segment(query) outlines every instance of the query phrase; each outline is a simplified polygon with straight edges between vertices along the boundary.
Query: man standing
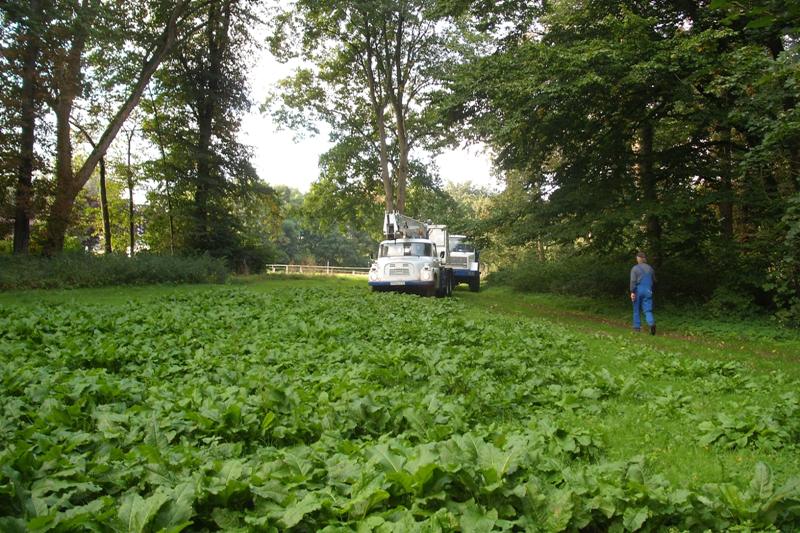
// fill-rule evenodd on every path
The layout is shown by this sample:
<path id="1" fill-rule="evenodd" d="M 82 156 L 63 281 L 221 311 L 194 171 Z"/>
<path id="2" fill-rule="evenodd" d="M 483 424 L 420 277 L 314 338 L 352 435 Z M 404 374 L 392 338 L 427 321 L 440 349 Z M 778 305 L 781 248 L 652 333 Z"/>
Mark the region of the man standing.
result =
<path id="1" fill-rule="evenodd" d="M 644 312 L 646 321 L 649 327 L 651 335 L 655 335 L 656 331 L 655 321 L 653 313 L 653 286 L 655 282 L 655 273 L 653 268 L 647 263 L 646 254 L 643 252 L 638 252 L 636 257 L 637 261 L 637 265 L 633 266 L 630 273 L 630 297 L 633 304 L 633 329 L 637 332 L 641 331 L 641 322 L 640 313 Z"/>

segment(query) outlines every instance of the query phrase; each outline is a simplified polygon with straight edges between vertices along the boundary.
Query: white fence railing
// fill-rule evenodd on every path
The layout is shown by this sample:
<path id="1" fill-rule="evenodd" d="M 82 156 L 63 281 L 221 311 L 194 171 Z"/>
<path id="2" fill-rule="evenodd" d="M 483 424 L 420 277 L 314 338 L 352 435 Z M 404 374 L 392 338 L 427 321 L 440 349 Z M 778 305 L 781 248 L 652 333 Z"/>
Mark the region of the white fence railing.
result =
<path id="1" fill-rule="evenodd" d="M 356 275 L 367 275 L 369 271 L 369 267 L 339 267 L 326 265 L 322 266 L 312 265 L 269 264 L 266 264 L 266 272 L 270 273 L 293 274 L 291 273 L 308 274 L 333 275 L 339 274 Z"/>

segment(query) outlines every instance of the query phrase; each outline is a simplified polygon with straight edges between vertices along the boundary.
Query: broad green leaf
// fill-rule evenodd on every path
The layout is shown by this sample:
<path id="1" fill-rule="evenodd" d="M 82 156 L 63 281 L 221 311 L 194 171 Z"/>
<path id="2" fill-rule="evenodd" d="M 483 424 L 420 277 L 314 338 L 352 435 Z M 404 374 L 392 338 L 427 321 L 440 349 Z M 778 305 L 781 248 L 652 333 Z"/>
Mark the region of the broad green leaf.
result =
<path id="1" fill-rule="evenodd" d="M 547 520 L 546 525 L 548 530 L 555 531 L 560 531 L 565 530 L 572 519 L 574 504 L 572 499 L 573 495 L 571 491 L 566 489 L 558 489 L 548 494 L 547 505 Z"/>
<path id="2" fill-rule="evenodd" d="M 355 518 L 359 519 L 365 517 L 369 511 L 381 502 L 387 500 L 390 495 L 384 488 L 386 481 L 385 476 L 382 472 L 376 475 L 364 473 L 364 477 L 358 484 L 353 486 L 353 491 L 350 498 L 342 507 L 342 512 L 346 513 Z"/>
<path id="3" fill-rule="evenodd" d="M 186 525 L 191 524 L 190 520 L 194 513 L 193 507 L 196 491 L 196 486 L 193 480 L 178 485 L 172 489 L 168 503 L 161 508 L 153 521 L 153 527 L 156 529 L 168 529 L 178 527 L 186 527 Z"/>
<path id="4" fill-rule="evenodd" d="M 371 451 L 373 459 L 375 459 L 387 473 L 396 472 L 401 472 L 406 461 L 405 458 L 391 452 L 388 445 L 383 443 L 374 447 Z"/>
<path id="5" fill-rule="evenodd" d="M 118 517 L 127 532 L 134 533 L 141 533 L 155 516 L 159 510 L 169 499 L 169 495 L 162 490 L 158 490 L 153 494 L 145 499 L 135 492 L 129 493 L 124 496 L 118 512 Z"/>
<path id="6" fill-rule="evenodd" d="M 262 432 L 266 432 L 270 428 L 274 422 L 276 418 L 275 414 L 269 410 L 265 415 L 263 419 L 261 424 L 261 428 Z"/>
<path id="7" fill-rule="evenodd" d="M 497 510 L 493 509 L 486 511 L 477 506 L 474 502 L 470 501 L 464 506 L 463 511 L 459 519 L 459 523 L 462 530 L 466 533 L 487 533 L 493 530 L 498 518 Z"/>
<path id="8" fill-rule="evenodd" d="M 281 521 L 285 527 L 290 528 L 295 526 L 303 519 L 305 515 L 313 512 L 321 508 L 321 502 L 315 493 L 308 493 L 302 500 L 287 507 L 281 519 Z"/>
<path id="9" fill-rule="evenodd" d="M 771 472 L 768 466 L 762 462 L 757 462 L 755 469 L 756 469 L 755 474 L 750 484 L 751 491 L 756 499 L 763 502 L 767 501 L 772 495 L 774 490 Z"/>
<path id="10" fill-rule="evenodd" d="M 623 514 L 623 524 L 627 532 L 628 531 L 636 531 L 641 528 L 649 517 L 649 512 L 646 507 L 638 508 L 631 508 L 626 508 Z"/>
<path id="11" fill-rule="evenodd" d="M 212 512 L 212 516 L 216 524 L 224 531 L 246 531 L 242 524 L 243 520 L 243 514 L 240 512 L 232 509 L 222 508 L 215 508 Z"/>

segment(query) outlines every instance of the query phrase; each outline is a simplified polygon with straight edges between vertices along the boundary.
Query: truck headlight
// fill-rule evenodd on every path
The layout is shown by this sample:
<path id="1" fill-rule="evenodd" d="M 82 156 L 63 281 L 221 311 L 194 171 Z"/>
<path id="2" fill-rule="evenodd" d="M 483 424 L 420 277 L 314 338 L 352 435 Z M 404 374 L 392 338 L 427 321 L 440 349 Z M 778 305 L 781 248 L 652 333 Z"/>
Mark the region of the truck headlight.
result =
<path id="1" fill-rule="evenodd" d="M 368 272 L 368 277 L 370 281 L 375 281 L 379 278 L 378 269 L 377 265 L 373 264 L 370 269 L 369 274 Z"/>
<path id="2" fill-rule="evenodd" d="M 423 281 L 429 281 L 433 279 L 433 272 L 431 267 L 428 263 L 422 267 L 420 274 L 420 279 Z"/>

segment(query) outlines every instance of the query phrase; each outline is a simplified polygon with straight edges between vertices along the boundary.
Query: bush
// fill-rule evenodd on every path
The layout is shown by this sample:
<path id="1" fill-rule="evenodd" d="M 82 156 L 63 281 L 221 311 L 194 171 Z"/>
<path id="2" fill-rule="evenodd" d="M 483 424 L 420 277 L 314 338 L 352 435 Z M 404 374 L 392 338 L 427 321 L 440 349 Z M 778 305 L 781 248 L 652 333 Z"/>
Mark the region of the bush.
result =
<path id="1" fill-rule="evenodd" d="M 115 254 L 97 256 L 77 253 L 61 255 L 53 258 L 29 256 L 0 256 L 0 290 L 43 288 L 64 288 L 167 283 L 221 283 L 225 281 L 228 271 L 224 260 L 212 258 L 208 256 L 188 257 L 164 256 L 142 253 L 131 258 Z"/>
<path id="2" fill-rule="evenodd" d="M 591 255 L 587 254 L 566 256 L 543 262 L 530 256 L 511 269 L 494 274 L 491 279 L 497 283 L 509 285 L 519 290 L 533 292 L 565 294 L 592 297 L 627 297 L 630 269 L 636 262 L 631 258 Z M 671 258 L 657 268 L 656 292 L 662 301 L 669 299 L 696 302 L 705 301 L 712 297 L 718 284 L 719 270 L 699 261 L 690 261 L 679 258 Z"/>
<path id="3" fill-rule="evenodd" d="M 264 271 L 267 264 L 275 262 L 276 250 L 270 245 L 263 245 L 259 246 L 248 246 L 240 248 L 236 250 L 228 256 L 228 262 L 234 272 L 238 274 L 258 274 Z"/>
<path id="4" fill-rule="evenodd" d="M 626 274 L 629 268 L 619 262 L 586 255 L 587 256 L 573 256 L 545 262 L 530 258 L 522 262 L 511 271 L 493 278 L 496 281 L 505 282 L 517 289 L 525 291 L 580 295 L 594 297 L 598 296 L 621 295 L 627 290 L 627 281 Z"/>
<path id="5" fill-rule="evenodd" d="M 710 299 L 704 304 L 703 308 L 709 316 L 719 319 L 744 319 L 752 317 L 757 307 L 753 298 L 745 292 L 738 291 L 726 286 L 721 286 L 716 289 Z"/>

